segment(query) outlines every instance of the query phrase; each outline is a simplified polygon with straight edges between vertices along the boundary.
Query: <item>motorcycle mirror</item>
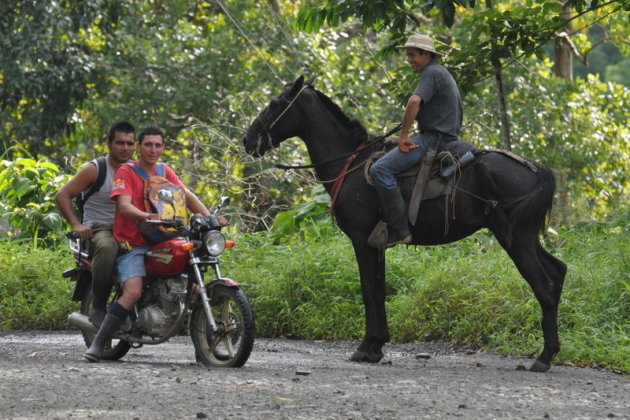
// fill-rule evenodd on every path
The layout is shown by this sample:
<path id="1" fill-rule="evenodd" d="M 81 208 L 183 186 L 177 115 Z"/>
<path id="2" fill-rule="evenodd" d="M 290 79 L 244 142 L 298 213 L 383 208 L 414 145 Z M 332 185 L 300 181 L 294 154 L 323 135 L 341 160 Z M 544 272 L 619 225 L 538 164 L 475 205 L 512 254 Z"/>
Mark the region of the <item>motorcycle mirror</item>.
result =
<path id="1" fill-rule="evenodd" d="M 222 196 L 220 199 L 219 203 L 219 207 L 222 207 L 229 204 L 230 200 L 228 196 Z"/>

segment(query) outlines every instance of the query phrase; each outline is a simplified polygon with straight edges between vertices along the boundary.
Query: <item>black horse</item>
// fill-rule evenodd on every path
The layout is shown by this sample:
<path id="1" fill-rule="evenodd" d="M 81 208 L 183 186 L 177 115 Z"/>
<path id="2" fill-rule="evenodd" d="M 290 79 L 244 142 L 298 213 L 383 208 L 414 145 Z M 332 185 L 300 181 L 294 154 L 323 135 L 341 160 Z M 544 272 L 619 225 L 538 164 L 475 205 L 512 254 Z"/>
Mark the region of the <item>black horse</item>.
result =
<path id="1" fill-rule="evenodd" d="M 557 324 L 557 312 L 567 266 L 543 248 L 539 240 L 548 213 L 551 209 L 555 185 L 553 173 L 549 169 L 529 161 L 530 167 L 501 153 L 486 152 L 478 154 L 474 161 L 463 169 L 455 198 L 445 218 L 445 199 L 439 198 L 423 201 L 417 223 L 412 227 L 413 245 L 433 245 L 449 243 L 466 237 L 484 227 L 491 230 L 532 289 L 542 309 L 542 328 L 544 336 L 544 350 L 529 370 L 539 372 L 548 370 L 560 347 Z M 365 337 L 350 359 L 354 361 L 378 362 L 383 356 L 382 347 L 390 339 L 385 308 L 385 262 L 383 251 L 368 245 L 368 238 L 381 216 L 375 189 L 366 181 L 363 170 L 348 170 L 346 157 L 355 153 L 356 159 L 350 167 L 360 165 L 371 153 L 369 148 L 358 150 L 368 137 L 364 128 L 356 121 L 350 119 L 326 96 L 301 77 L 291 84 L 262 111 L 247 130 L 244 140 L 247 153 L 259 157 L 288 138 L 299 136 L 305 143 L 319 180 L 337 179 L 342 171 L 348 171 L 334 204 L 334 215 L 339 226 L 352 242 L 359 268 L 366 321 Z M 330 195 L 333 186 L 327 182 L 326 187 Z"/>

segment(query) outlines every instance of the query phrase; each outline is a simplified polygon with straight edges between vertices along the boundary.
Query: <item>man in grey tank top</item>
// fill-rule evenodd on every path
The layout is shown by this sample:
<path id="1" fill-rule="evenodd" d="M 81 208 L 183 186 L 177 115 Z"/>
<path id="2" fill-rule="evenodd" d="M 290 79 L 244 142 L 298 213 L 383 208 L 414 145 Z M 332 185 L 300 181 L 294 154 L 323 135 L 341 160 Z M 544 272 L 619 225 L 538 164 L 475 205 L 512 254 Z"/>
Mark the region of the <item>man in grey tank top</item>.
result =
<path id="1" fill-rule="evenodd" d="M 75 212 L 72 201 L 75 197 L 85 193 L 96 180 L 99 172 L 98 163 L 96 159 L 85 164 L 79 172 L 59 190 L 55 197 L 56 204 L 63 215 L 80 238 L 87 241 L 88 249 L 92 256 L 92 310 L 90 314 L 90 321 L 99 328 L 106 314 L 107 301 L 113 285 L 112 277 L 115 273 L 116 263 L 119 246 L 112 234 L 116 203 L 110 199 L 113 179 L 116 169 L 131 159 L 134 150 L 135 130 L 129 122 L 117 122 L 108 129 L 107 144 L 109 152 L 105 160 L 107 168 L 105 179 L 99 190 L 91 194 L 84 203 L 82 220 Z"/>
<path id="2" fill-rule="evenodd" d="M 376 161 L 370 170 L 379 200 L 384 210 L 388 231 L 387 247 L 412 242 L 412 236 L 409 229 L 406 205 L 396 181 L 396 175 L 420 163 L 429 148 L 437 146 L 439 142 L 456 140 L 460 134 L 462 122 L 462 106 L 459 92 L 454 79 L 448 71 L 435 60 L 440 54 L 435 51 L 433 39 L 425 35 L 411 35 L 405 45 L 396 47 L 406 51 L 407 60 L 413 71 L 421 73 L 421 78 L 414 92 L 409 99 L 402 120 L 402 126 L 398 146 Z M 419 134 L 410 138 L 409 132 L 415 120 L 418 124 Z"/>

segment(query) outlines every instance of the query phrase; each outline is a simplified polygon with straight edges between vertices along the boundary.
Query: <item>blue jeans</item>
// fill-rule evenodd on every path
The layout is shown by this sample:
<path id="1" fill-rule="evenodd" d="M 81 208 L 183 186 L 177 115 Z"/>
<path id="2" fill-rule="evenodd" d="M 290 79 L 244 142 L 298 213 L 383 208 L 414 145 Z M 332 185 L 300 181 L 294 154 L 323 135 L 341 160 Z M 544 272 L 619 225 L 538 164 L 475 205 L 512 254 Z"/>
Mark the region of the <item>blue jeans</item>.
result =
<path id="1" fill-rule="evenodd" d="M 373 181 L 376 186 L 388 190 L 392 190 L 398 187 L 396 179 L 396 175 L 414 166 L 420 162 L 430 147 L 435 147 L 438 142 L 438 137 L 431 137 L 420 134 L 411 138 L 411 140 L 420 146 L 407 152 L 403 152 L 397 147 L 386 154 L 375 162 L 370 169 L 370 175 Z"/>
<path id="2" fill-rule="evenodd" d="M 145 253 L 149 250 L 150 246 L 140 246 L 138 247 L 134 247 L 127 253 L 120 255 L 117 260 L 118 266 L 118 284 L 122 287 L 127 280 L 133 277 L 142 277 L 146 276 L 145 261 Z"/>

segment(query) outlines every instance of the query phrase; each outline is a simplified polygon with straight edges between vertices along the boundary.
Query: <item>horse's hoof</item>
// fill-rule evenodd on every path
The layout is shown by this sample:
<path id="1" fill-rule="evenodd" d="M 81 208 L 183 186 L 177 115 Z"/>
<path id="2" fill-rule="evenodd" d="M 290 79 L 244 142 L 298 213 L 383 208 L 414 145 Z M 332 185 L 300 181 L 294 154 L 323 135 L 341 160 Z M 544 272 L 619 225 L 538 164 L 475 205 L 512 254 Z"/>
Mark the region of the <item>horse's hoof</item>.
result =
<path id="1" fill-rule="evenodd" d="M 384 356 L 382 352 L 368 353 L 362 350 L 358 350 L 350 357 L 350 361 L 359 362 L 378 363 Z"/>
<path id="2" fill-rule="evenodd" d="M 539 360 L 535 360 L 537 361 L 529 368 L 530 372 L 545 372 L 549 370 L 551 366 L 550 365 Z"/>

